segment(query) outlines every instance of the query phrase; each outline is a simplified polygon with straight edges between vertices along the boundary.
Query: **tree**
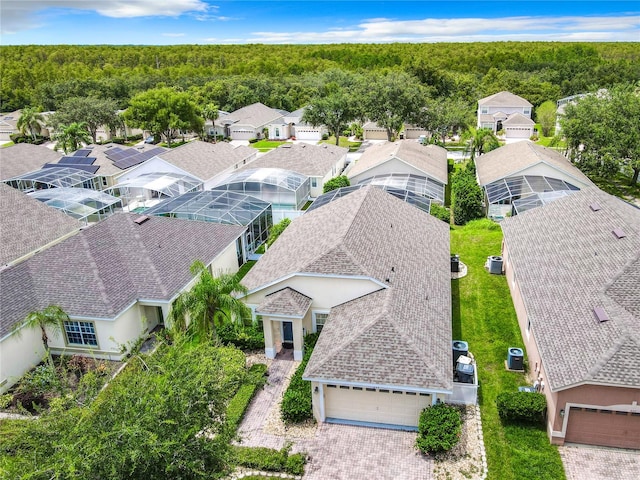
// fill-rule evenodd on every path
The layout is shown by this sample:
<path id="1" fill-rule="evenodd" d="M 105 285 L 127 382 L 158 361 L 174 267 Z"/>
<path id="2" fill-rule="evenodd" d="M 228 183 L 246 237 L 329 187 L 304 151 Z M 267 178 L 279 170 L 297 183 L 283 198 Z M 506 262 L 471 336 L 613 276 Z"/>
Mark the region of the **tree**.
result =
<path id="1" fill-rule="evenodd" d="M 601 91 L 595 94 L 590 94 L 580 99 L 576 103 L 567 105 L 563 116 L 560 120 L 562 131 L 566 139 L 571 158 L 583 172 L 604 177 L 617 174 L 621 170 L 629 170 L 632 185 L 636 183 L 640 174 L 640 93 L 631 86 L 613 88 L 608 91 Z"/>
<path id="2" fill-rule="evenodd" d="M 473 121 L 471 114 L 472 110 L 465 102 L 459 99 L 441 97 L 427 101 L 425 106 L 415 112 L 411 123 L 423 128 L 444 145 L 447 135 L 466 129 Z"/>
<path id="3" fill-rule="evenodd" d="M 417 111 L 424 107 L 428 97 L 424 88 L 415 77 L 403 72 L 392 72 L 382 76 L 377 76 L 372 79 L 367 79 L 361 87 L 362 109 L 365 117 L 386 129 L 388 141 L 393 141 L 402 129 L 404 123 L 412 121 Z"/>
<path id="4" fill-rule="evenodd" d="M 472 161 L 478 156 L 495 149 L 500 146 L 498 139 L 489 128 L 478 128 L 470 127 L 464 135 L 464 136 L 468 141 Z"/>
<path id="5" fill-rule="evenodd" d="M 54 134 L 54 138 L 57 142 L 54 148 L 57 150 L 61 149 L 66 153 L 72 152 L 81 147 L 83 143 L 88 144 L 92 141 L 87 130 L 86 126 L 83 121 L 79 123 L 75 122 L 67 126 L 65 125 L 59 125 L 57 133 Z"/>
<path id="6" fill-rule="evenodd" d="M 551 101 L 544 101 L 536 110 L 536 118 L 541 127 L 542 135 L 546 137 L 552 136 L 553 132 L 555 128 L 556 116 L 556 104 Z"/>
<path id="7" fill-rule="evenodd" d="M 317 97 L 311 100 L 310 104 L 306 107 L 303 116 L 303 121 L 307 122 L 315 127 L 325 125 L 335 137 L 336 141 L 336 145 L 339 145 L 339 138 L 343 129 L 352 121 L 356 118 L 356 111 L 353 98 L 341 89 L 337 89 L 323 97 Z"/>
<path id="8" fill-rule="evenodd" d="M 154 135 L 162 135 L 169 146 L 175 134 L 182 130 L 186 131 L 201 132 L 204 122 L 196 105 L 191 99 L 188 93 L 178 91 L 169 87 L 160 87 L 151 89 L 137 95 L 131 99 L 129 107 L 124 114 L 126 120 L 129 125 L 147 130 Z"/>
<path id="9" fill-rule="evenodd" d="M 347 176 L 341 175 L 328 180 L 323 186 L 323 194 L 339 188 L 350 186 L 350 182 Z"/>
<path id="10" fill-rule="evenodd" d="M 195 261 L 191 267 L 191 273 L 198 278 L 191 289 L 180 294 L 173 304 L 170 316 L 172 322 L 177 330 L 189 330 L 203 338 L 216 338 L 216 322 L 232 321 L 240 323 L 251 315 L 247 306 L 233 294 L 243 294 L 248 291 L 233 274 L 222 274 L 216 277 L 211 272 L 201 261 Z"/>
<path id="11" fill-rule="evenodd" d="M 51 366 L 53 363 L 50 352 L 48 330 L 53 334 L 57 336 L 60 332 L 64 331 L 64 321 L 68 321 L 69 317 L 60 306 L 50 305 L 42 310 L 29 312 L 23 323 L 19 323 L 14 326 L 14 331 L 19 335 L 22 328 L 33 329 L 40 329 L 41 333 L 41 337 L 48 362 Z"/>
<path id="12" fill-rule="evenodd" d="M 117 103 L 113 100 L 104 98 L 88 97 L 75 97 L 65 100 L 57 111 L 51 117 L 50 122 L 52 126 L 57 127 L 60 125 L 68 125 L 72 123 L 84 123 L 92 139 L 93 143 L 97 143 L 97 130 L 101 127 L 110 127 L 117 123 Z"/>
<path id="13" fill-rule="evenodd" d="M 483 207 L 483 196 L 482 191 L 475 178 L 475 164 L 471 161 L 466 168 L 457 172 L 452 178 L 452 184 L 451 188 L 453 216 L 455 225 L 463 225 L 470 221 L 484 216 Z"/>
<path id="14" fill-rule="evenodd" d="M 16 126 L 23 135 L 30 134 L 33 140 L 36 141 L 36 135 L 40 133 L 44 119 L 43 115 L 34 107 L 26 107 L 21 110 L 20 118 L 17 120 Z"/>
<path id="15" fill-rule="evenodd" d="M 213 103 L 207 103 L 202 109 L 202 115 L 206 124 L 206 120 L 211 120 L 213 126 L 214 132 L 213 139 L 214 137 L 214 143 L 216 143 L 216 138 L 217 136 L 215 132 L 215 120 L 218 119 L 219 114 L 219 110 L 217 105 Z"/>

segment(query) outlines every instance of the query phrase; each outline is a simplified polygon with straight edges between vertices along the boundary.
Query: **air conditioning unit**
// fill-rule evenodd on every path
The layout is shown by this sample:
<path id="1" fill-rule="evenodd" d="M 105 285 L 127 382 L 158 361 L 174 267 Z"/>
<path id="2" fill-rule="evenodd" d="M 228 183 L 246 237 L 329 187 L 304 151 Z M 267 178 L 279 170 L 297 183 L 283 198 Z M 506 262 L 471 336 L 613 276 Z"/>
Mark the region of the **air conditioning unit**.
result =
<path id="1" fill-rule="evenodd" d="M 468 343 L 464 341 L 457 340 L 452 341 L 453 359 L 453 366 L 455 367 L 459 357 L 462 355 L 467 356 L 468 354 Z"/>
<path id="2" fill-rule="evenodd" d="M 454 273 L 458 273 L 459 271 L 459 264 L 460 262 L 459 255 L 455 254 L 453 254 L 452 253 L 450 262 L 451 264 L 451 272 Z"/>
<path id="3" fill-rule="evenodd" d="M 523 350 L 521 348 L 513 347 L 508 347 L 508 353 L 507 364 L 509 370 L 523 370 L 524 368 L 523 358 L 524 356 Z"/>
<path id="4" fill-rule="evenodd" d="M 467 364 L 459 363 L 456 368 L 456 373 L 458 381 L 462 383 L 474 383 L 474 364 Z"/>
<path id="5" fill-rule="evenodd" d="M 499 275 L 502 274 L 503 260 L 502 256 L 489 256 L 486 265 L 490 274 L 497 274 Z"/>

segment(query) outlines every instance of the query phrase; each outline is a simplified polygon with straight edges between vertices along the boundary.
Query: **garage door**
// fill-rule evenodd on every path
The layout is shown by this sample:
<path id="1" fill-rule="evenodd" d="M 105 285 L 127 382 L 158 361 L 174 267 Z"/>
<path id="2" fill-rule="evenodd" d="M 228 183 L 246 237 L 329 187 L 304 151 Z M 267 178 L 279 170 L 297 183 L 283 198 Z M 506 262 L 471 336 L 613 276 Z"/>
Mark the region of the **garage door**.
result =
<path id="1" fill-rule="evenodd" d="M 322 136 L 319 130 L 307 129 L 297 129 L 296 127 L 295 134 L 297 140 L 321 140 Z"/>
<path id="2" fill-rule="evenodd" d="M 507 138 L 530 138 L 532 132 L 530 128 L 526 127 L 510 127 L 512 128 L 507 127 L 505 131 Z"/>
<path id="3" fill-rule="evenodd" d="M 420 412 L 426 407 L 431 405 L 432 395 L 398 391 L 329 385 L 325 385 L 325 416 L 330 419 L 398 425 L 417 427 Z"/>
<path id="4" fill-rule="evenodd" d="M 565 442 L 578 443 L 624 448 L 640 449 L 640 414 L 634 414 L 609 410 L 586 409 L 571 407 L 565 437 Z"/>
<path id="5" fill-rule="evenodd" d="M 364 139 L 367 140 L 387 140 L 387 135 L 386 130 L 364 130 L 363 135 Z"/>
<path id="6" fill-rule="evenodd" d="M 235 130 L 231 129 L 230 134 L 231 138 L 235 140 L 249 140 L 257 137 L 254 131 L 248 130 Z"/>

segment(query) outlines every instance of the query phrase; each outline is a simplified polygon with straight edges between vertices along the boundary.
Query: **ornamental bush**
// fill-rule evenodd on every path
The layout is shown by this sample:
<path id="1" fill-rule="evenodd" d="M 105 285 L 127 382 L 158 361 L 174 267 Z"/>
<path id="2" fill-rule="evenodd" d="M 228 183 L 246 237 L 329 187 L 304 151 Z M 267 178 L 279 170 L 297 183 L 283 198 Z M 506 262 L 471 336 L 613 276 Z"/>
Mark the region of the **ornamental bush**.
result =
<path id="1" fill-rule="evenodd" d="M 329 180 L 323 185 L 323 193 L 325 193 L 338 189 L 338 188 L 350 186 L 350 182 L 348 178 L 344 175 L 340 175 Z"/>
<path id="2" fill-rule="evenodd" d="M 508 422 L 544 423 L 546 408 L 546 399 L 543 393 L 516 391 L 518 392 L 504 392 L 499 394 L 496 401 L 499 415 L 504 420 Z"/>
<path id="3" fill-rule="evenodd" d="M 432 203 L 430 207 L 430 214 L 436 218 L 445 222 L 449 224 L 450 222 L 450 218 L 451 214 L 449 209 L 436 203 Z"/>
<path id="4" fill-rule="evenodd" d="M 311 382 L 303 380 L 302 376 L 311 355 L 319 334 L 313 333 L 305 336 L 304 341 L 305 352 L 301 363 L 294 374 L 287 389 L 284 394 L 281 406 L 281 415 L 284 422 L 297 423 L 313 418 Z"/>
<path id="5" fill-rule="evenodd" d="M 461 425 L 462 423 L 460 411 L 455 407 L 442 403 L 425 408 L 421 413 L 418 426 L 418 436 L 416 441 L 416 445 L 422 453 L 428 453 L 433 454 L 448 451 L 458 443 L 461 432 Z"/>
<path id="6" fill-rule="evenodd" d="M 464 169 L 459 171 L 453 175 L 451 188 L 453 216 L 456 225 L 463 225 L 472 220 L 484 217 L 483 206 L 483 196 L 482 191 L 475 178 L 475 166 L 470 164 Z"/>
<path id="7" fill-rule="evenodd" d="M 239 325 L 231 322 L 227 322 L 217 328 L 216 332 L 220 340 L 224 344 L 231 344 L 244 351 L 251 350 L 257 350 L 264 347 L 264 333 L 261 324 L 249 325 Z"/>

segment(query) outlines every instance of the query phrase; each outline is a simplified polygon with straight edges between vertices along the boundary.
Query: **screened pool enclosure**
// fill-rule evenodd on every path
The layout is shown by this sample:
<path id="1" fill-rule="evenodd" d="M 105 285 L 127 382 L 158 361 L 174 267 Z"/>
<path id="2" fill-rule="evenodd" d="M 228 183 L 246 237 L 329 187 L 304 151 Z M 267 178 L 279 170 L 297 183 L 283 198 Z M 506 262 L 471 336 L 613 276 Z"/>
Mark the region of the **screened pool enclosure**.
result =
<path id="1" fill-rule="evenodd" d="M 369 184 L 387 187 L 398 190 L 405 190 L 420 195 L 424 196 L 440 203 L 444 203 L 445 189 L 445 185 L 433 178 L 411 174 L 395 174 L 391 174 L 374 176 L 361 180 L 358 184 L 368 185 Z"/>
<path id="2" fill-rule="evenodd" d="M 163 199 L 177 196 L 201 188 L 202 182 L 195 178 L 188 175 L 170 172 L 155 172 L 145 174 L 120 182 L 116 185 L 106 190 L 106 192 L 120 198 L 126 210 L 131 211 L 148 208 L 157 204 Z"/>
<path id="3" fill-rule="evenodd" d="M 62 188 L 52 188 L 39 190 L 29 193 L 30 196 L 46 204 L 63 212 L 68 215 L 87 223 L 101 220 L 112 214 L 116 208 L 120 206 L 120 200 L 113 196 L 100 191 L 84 188 L 80 188 L 60 187 Z"/>
<path id="4" fill-rule="evenodd" d="M 63 167 L 65 168 L 45 168 L 8 179 L 3 182 L 19 190 L 28 192 L 37 190 L 68 187 L 73 188 L 84 188 L 98 190 L 100 189 L 99 179 L 93 174 L 85 170 Z"/>

